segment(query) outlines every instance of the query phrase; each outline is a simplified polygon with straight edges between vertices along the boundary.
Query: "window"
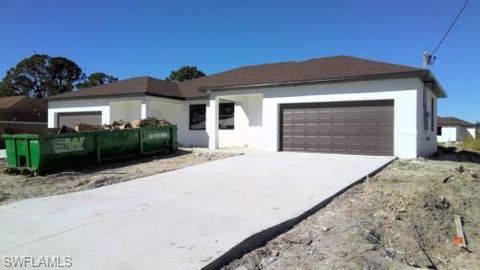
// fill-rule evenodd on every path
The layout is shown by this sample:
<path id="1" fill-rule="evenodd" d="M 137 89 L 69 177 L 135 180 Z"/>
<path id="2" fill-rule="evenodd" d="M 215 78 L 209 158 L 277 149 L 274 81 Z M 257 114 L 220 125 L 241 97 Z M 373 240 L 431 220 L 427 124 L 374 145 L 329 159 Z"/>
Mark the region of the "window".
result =
<path id="1" fill-rule="evenodd" d="M 206 105 L 204 104 L 196 104 L 194 105 L 190 105 L 190 115 L 189 126 L 190 130 L 205 130 L 206 124 Z"/>
<path id="2" fill-rule="evenodd" d="M 442 127 L 438 126 L 437 129 L 437 135 L 440 136 L 442 135 Z"/>
<path id="3" fill-rule="evenodd" d="M 431 98 L 431 131 L 434 131 L 434 121 L 435 117 L 434 102 L 434 98 Z"/>
<path id="4" fill-rule="evenodd" d="M 189 126 L 190 130 L 206 130 L 206 104 L 194 104 L 190 106 L 190 111 L 189 115 L 190 117 L 189 122 Z M 219 106 L 219 124 L 218 128 L 220 129 L 229 130 L 234 129 L 234 103 L 220 103 Z"/>
<path id="5" fill-rule="evenodd" d="M 219 106 L 219 129 L 225 129 L 229 130 L 234 129 L 234 103 L 220 103 Z"/>

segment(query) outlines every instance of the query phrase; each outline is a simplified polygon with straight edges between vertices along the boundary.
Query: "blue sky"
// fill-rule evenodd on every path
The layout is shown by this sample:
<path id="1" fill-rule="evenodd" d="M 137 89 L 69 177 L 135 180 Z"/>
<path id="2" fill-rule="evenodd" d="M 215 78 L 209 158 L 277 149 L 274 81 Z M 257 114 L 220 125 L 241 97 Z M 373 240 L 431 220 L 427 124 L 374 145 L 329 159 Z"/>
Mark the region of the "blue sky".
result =
<path id="1" fill-rule="evenodd" d="M 421 67 L 421 56 L 424 50 L 431 50 L 437 43 L 463 3 L 463 0 L 375 0 L 328 0 L 322 1 L 282 0 L 150 1 L 118 1 L 4 0 L 0 2 L 0 76 L 22 59 L 29 56 L 34 52 L 70 58 L 82 67 L 86 73 L 101 71 L 114 75 L 122 79 L 133 76 L 148 75 L 163 79 L 171 71 L 183 65 L 195 65 L 208 74 L 244 65 L 305 59 L 342 54 Z M 463 15 L 437 54 L 438 58 L 432 69 L 450 96 L 439 103 L 439 115 L 460 117 L 472 121 L 480 120 L 480 1 L 470 1 Z"/>

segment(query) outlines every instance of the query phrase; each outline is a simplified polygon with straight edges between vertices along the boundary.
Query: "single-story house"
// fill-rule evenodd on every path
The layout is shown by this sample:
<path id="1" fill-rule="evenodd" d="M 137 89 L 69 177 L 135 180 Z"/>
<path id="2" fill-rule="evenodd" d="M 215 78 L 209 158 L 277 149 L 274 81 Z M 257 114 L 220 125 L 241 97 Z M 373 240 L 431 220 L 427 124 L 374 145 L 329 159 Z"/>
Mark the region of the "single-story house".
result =
<path id="1" fill-rule="evenodd" d="M 299 151 L 329 153 L 395 156 L 406 158 L 429 155 L 436 151 L 436 121 L 437 99 L 447 95 L 430 70 L 345 56 L 334 56 L 298 62 L 285 62 L 242 67 L 235 69 L 183 82 L 166 81 L 148 77 L 139 77 L 54 96 L 49 99 L 48 122 L 50 127 L 82 123 L 97 124 L 107 124 L 120 119 L 125 121 L 152 116 L 165 119 L 177 125 L 179 143 L 186 146 L 203 146 L 212 149 L 228 147 L 246 147 L 269 151 Z"/>
<path id="2" fill-rule="evenodd" d="M 47 127 L 47 113 L 48 109 L 47 102 L 44 100 L 35 99 L 27 96 L 11 96 L 9 97 L 4 97 L 0 98 L 0 136 L 5 133 L 42 133 Z M 0 140 L 0 150 L 4 147 L 2 138 Z"/>
<path id="3" fill-rule="evenodd" d="M 455 117 L 438 117 L 437 138 L 437 142 L 456 142 L 461 141 L 469 137 L 476 138 L 477 127 L 474 124 Z"/>
<path id="4" fill-rule="evenodd" d="M 35 99 L 28 96 L 10 96 L 0 98 L 0 121 L 7 121 L 30 122 L 47 122 L 47 102 L 44 100 Z"/>

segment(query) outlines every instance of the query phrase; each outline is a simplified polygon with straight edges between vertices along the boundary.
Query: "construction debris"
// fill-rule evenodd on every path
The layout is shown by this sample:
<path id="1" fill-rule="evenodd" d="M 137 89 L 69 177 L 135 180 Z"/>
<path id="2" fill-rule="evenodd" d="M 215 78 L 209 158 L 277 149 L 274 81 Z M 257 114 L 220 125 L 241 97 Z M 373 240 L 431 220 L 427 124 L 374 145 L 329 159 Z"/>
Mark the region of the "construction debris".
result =
<path id="1" fill-rule="evenodd" d="M 453 177 L 453 175 L 450 175 L 445 178 L 444 179 L 442 182 L 442 183 L 446 183 L 452 179 Z"/>
<path id="2" fill-rule="evenodd" d="M 466 249 L 467 247 L 464 234 L 461 218 L 459 215 L 454 215 L 454 222 L 456 231 L 456 235 L 453 238 L 453 243 L 463 249 Z"/>
<path id="3" fill-rule="evenodd" d="M 141 120 L 137 119 L 138 120 L 134 120 L 130 121 L 130 126 L 133 128 L 139 128 L 140 126 L 140 124 Z"/>
<path id="4" fill-rule="evenodd" d="M 155 127 L 159 126 L 172 125 L 167 120 L 163 119 L 158 119 L 154 117 L 149 117 L 145 119 L 143 119 L 141 120 L 139 125 L 141 126 L 139 127 Z"/>
<path id="5" fill-rule="evenodd" d="M 94 131 L 102 129 L 102 127 L 97 125 L 79 124 L 73 129 L 77 132 Z"/>
<path id="6" fill-rule="evenodd" d="M 171 125 L 171 123 L 164 119 L 158 119 L 154 117 L 150 117 L 145 119 L 140 120 L 140 119 L 129 121 L 131 122 L 126 122 L 122 120 L 114 121 L 110 124 L 106 124 L 101 126 L 95 125 L 91 125 L 82 123 L 77 125 L 74 129 L 64 126 L 60 128 L 53 128 L 47 130 L 47 134 L 53 134 L 74 133 L 90 131 L 107 130 L 121 130 L 134 128 L 147 127 L 156 127 L 160 126 Z"/>

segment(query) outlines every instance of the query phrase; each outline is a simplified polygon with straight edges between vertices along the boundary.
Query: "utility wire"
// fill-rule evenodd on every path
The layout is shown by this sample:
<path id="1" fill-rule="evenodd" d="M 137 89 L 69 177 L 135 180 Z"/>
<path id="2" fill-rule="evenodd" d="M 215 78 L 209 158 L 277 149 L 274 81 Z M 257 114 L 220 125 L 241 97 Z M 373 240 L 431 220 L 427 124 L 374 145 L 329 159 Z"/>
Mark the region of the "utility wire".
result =
<path id="1" fill-rule="evenodd" d="M 430 55 L 432 55 L 432 57 L 435 53 L 440 47 L 448 35 L 459 18 L 465 9 L 469 1 L 470 0 L 466 0 L 453 21 L 450 25 L 440 41 Z"/>

